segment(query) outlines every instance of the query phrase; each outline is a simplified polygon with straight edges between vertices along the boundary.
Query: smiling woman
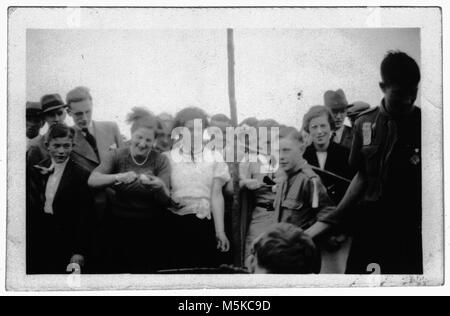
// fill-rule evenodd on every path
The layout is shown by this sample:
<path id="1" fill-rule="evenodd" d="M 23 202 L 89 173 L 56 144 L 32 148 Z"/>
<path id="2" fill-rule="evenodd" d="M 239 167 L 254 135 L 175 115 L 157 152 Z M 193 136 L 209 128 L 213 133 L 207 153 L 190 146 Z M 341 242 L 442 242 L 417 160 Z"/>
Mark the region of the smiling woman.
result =
<path id="1" fill-rule="evenodd" d="M 171 201 L 169 192 L 170 182 L 170 168 L 167 158 L 153 150 L 156 130 L 156 119 L 150 112 L 142 108 L 134 108 L 128 117 L 128 122 L 132 124 L 131 129 L 132 140 L 129 147 L 114 151 L 98 168 L 94 170 L 88 182 L 92 188 L 112 187 L 114 194 L 109 194 L 112 218 L 109 224 L 109 237 L 112 257 L 108 261 L 111 265 L 112 273 L 154 273 L 164 265 L 161 253 L 165 248 L 161 241 L 164 233 L 162 230 L 165 212 Z"/>

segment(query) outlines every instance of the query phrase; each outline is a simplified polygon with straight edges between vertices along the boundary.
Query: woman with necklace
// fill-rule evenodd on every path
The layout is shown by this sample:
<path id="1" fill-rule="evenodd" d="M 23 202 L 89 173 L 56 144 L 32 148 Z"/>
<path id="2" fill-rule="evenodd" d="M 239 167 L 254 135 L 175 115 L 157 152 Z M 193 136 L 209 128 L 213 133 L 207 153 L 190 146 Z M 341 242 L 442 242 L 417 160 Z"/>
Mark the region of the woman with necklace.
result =
<path id="1" fill-rule="evenodd" d="M 115 194 L 110 196 L 110 217 L 109 227 L 111 247 L 111 257 L 108 262 L 112 265 L 111 273 L 150 273 L 155 272 L 164 266 L 163 255 L 164 246 L 161 242 L 161 236 L 165 233 L 162 229 L 166 211 L 171 204 L 170 193 L 170 165 L 167 158 L 152 149 L 155 141 L 157 128 L 157 121 L 151 112 L 143 108 L 134 108 L 128 117 L 128 121 L 131 125 L 131 143 L 129 147 L 113 151 L 91 175 L 88 182 L 91 188 L 101 188 L 110 187 L 114 189 Z"/>

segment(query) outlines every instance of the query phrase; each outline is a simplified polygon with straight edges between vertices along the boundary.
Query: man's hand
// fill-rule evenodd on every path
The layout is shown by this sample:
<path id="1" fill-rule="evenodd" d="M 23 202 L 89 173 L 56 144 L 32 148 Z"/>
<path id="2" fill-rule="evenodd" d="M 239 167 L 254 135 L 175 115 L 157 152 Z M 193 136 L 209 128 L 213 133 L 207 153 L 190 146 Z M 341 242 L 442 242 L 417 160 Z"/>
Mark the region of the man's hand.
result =
<path id="1" fill-rule="evenodd" d="M 69 264 L 76 264 L 81 267 L 83 267 L 85 263 L 85 260 L 83 256 L 78 254 L 74 254 L 71 259 Z"/>
<path id="2" fill-rule="evenodd" d="M 330 246 L 334 249 L 338 249 L 341 248 L 345 241 L 346 242 L 348 238 L 345 234 L 341 234 L 336 236 L 331 236 L 329 237 L 327 242 L 329 246 Z"/>
<path id="3" fill-rule="evenodd" d="M 247 179 L 249 180 L 245 180 L 244 184 L 248 189 L 253 191 L 261 188 L 263 184 L 258 182 L 258 180 L 254 179 Z"/>
<path id="4" fill-rule="evenodd" d="M 287 177 L 286 173 L 281 169 L 279 169 L 275 174 L 274 182 L 278 185 L 279 185 L 286 181 Z"/>

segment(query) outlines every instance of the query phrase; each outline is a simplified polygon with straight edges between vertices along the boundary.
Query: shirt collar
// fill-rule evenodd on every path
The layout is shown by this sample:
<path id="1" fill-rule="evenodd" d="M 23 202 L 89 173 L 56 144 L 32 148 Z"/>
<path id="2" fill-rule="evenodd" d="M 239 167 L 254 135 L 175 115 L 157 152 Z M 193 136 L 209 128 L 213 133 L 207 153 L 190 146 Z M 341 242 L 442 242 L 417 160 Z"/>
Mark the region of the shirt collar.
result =
<path id="1" fill-rule="evenodd" d="M 308 164 L 306 160 L 304 158 L 302 162 L 298 167 L 291 175 L 288 175 L 289 180 L 290 179 L 292 178 L 301 172 L 304 168 L 308 166 Z"/>
<path id="2" fill-rule="evenodd" d="M 57 163 L 53 161 L 53 159 L 52 158 L 52 163 L 49 169 L 51 170 L 54 169 L 56 171 L 60 171 L 65 169 L 69 160 L 69 157 L 65 162 L 61 163 Z"/>
<path id="3" fill-rule="evenodd" d="M 88 127 L 87 127 L 90 134 L 94 134 L 94 125 L 92 120 L 91 122 Z M 80 131 L 82 131 L 82 129 L 77 125 L 73 126 Z"/>
<path id="4" fill-rule="evenodd" d="M 351 121 L 347 116 L 344 121 L 344 124 L 342 125 L 350 127 L 351 129 L 352 125 Z"/>

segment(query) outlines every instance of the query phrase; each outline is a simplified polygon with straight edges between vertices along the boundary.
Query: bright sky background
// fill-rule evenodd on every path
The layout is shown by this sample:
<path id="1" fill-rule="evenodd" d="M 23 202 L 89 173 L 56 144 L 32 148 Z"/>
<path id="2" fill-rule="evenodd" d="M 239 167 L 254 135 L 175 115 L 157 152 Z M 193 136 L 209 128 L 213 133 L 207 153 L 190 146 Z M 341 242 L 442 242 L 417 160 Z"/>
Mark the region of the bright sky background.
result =
<path id="1" fill-rule="evenodd" d="M 210 114 L 222 113 L 229 114 L 227 79 L 227 61 L 226 30 L 163 30 L 27 30 L 27 100 L 38 101 L 43 94 L 58 93 L 64 98 L 69 89 L 82 85 L 90 88 L 94 99 L 94 119 L 116 121 L 125 135 L 129 136 L 129 128 L 125 122 L 126 115 L 133 106 L 146 106 L 156 114 L 164 111 L 172 114 L 186 106 L 200 106 Z M 235 29 L 236 80 L 236 92 L 239 122 L 252 115 L 260 119 L 273 118 L 282 123 L 299 128 L 304 114 L 309 106 L 323 104 L 323 94 L 326 90 L 342 88 L 346 93 L 348 101 L 365 101 L 374 106 L 380 102 L 382 96 L 378 86 L 380 62 L 388 50 L 397 49 L 405 51 L 420 63 L 420 29 Z M 297 94 L 301 91 L 303 96 L 299 101 Z"/>

